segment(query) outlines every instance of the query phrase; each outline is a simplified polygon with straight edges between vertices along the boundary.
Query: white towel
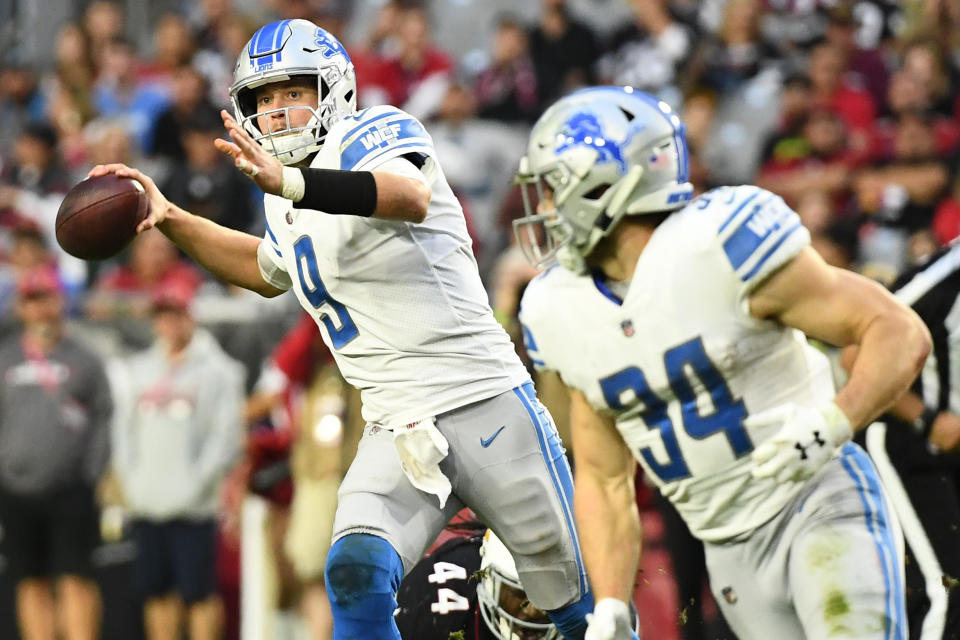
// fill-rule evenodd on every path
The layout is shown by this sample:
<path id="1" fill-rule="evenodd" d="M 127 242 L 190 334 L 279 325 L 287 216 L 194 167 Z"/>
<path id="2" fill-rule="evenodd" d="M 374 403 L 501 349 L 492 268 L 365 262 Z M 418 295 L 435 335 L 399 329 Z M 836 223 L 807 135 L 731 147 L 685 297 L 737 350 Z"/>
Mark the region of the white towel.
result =
<path id="1" fill-rule="evenodd" d="M 439 463 L 448 455 L 449 445 L 446 439 L 435 426 L 435 419 L 431 418 L 393 428 L 394 442 L 405 475 L 417 489 L 438 496 L 441 508 L 443 508 L 452 490 L 452 484 L 439 468 Z"/>

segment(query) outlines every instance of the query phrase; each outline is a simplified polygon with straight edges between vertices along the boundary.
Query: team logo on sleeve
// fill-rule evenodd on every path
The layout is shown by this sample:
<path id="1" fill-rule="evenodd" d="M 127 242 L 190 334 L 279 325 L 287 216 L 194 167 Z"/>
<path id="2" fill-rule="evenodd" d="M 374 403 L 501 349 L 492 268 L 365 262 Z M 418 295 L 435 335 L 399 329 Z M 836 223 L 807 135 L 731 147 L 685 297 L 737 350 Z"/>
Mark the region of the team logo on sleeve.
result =
<path id="1" fill-rule="evenodd" d="M 633 320 L 627 319 L 622 321 L 620 325 L 624 335 L 627 337 L 631 337 L 634 335 L 635 331 L 632 321 Z"/>

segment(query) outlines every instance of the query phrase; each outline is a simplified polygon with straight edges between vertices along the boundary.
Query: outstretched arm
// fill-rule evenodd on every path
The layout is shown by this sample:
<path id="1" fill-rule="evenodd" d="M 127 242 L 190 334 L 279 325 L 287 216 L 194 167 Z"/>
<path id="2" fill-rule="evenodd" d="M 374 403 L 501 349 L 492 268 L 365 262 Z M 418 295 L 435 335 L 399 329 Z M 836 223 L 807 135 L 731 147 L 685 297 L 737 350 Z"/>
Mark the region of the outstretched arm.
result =
<path id="1" fill-rule="evenodd" d="M 193 214 L 169 202 L 150 177 L 135 169 L 119 163 L 95 166 L 89 173 L 90 178 L 110 174 L 137 180 L 144 188 L 150 201 L 149 215 L 137 226 L 138 233 L 154 227 L 158 228 L 178 246 L 214 275 L 223 280 L 257 292 L 266 297 L 275 297 L 284 291 L 265 282 L 259 268 L 257 254 L 261 238 L 221 226 L 207 219 Z"/>
<path id="2" fill-rule="evenodd" d="M 426 218 L 432 191 L 424 180 L 385 171 L 344 171 L 324 169 L 285 167 L 248 135 L 226 111 L 222 109 L 221 117 L 233 142 L 221 139 L 214 141 L 217 149 L 231 157 L 237 167 L 267 193 L 283 196 L 304 208 L 335 214 L 358 215 L 398 221 L 421 222 Z"/>

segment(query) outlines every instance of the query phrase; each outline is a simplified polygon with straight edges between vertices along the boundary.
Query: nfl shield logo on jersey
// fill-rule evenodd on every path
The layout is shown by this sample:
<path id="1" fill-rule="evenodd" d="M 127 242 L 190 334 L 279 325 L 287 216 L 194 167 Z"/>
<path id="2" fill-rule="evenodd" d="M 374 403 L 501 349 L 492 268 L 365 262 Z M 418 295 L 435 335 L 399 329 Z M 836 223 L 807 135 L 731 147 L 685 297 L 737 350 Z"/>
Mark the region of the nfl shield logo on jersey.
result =
<path id="1" fill-rule="evenodd" d="M 626 337 L 632 337 L 634 334 L 634 329 L 633 325 L 632 320 L 628 319 L 621 322 L 621 326 L 623 333 Z"/>

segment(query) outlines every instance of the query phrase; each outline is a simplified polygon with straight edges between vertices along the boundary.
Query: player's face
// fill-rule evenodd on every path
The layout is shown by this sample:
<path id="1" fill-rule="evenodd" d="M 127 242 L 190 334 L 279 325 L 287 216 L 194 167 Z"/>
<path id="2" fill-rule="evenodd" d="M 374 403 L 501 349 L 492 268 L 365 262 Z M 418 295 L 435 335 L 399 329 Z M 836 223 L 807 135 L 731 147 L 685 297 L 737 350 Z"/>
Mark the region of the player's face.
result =
<path id="1" fill-rule="evenodd" d="M 555 211 L 554 196 L 554 192 L 552 188 L 545 184 L 542 186 L 542 194 L 536 208 L 536 212 L 541 215 L 548 214 Z"/>
<path id="2" fill-rule="evenodd" d="M 257 112 L 266 114 L 257 117 L 257 125 L 260 131 L 274 133 L 306 126 L 313 113 L 307 109 L 287 109 L 287 107 L 304 107 L 317 108 L 319 98 L 316 83 L 306 79 L 295 78 L 290 80 L 268 84 L 256 89 Z"/>
<path id="3" fill-rule="evenodd" d="M 511 615 L 523 621 L 541 624 L 548 624 L 550 620 L 546 613 L 534 606 L 523 591 L 503 583 L 500 588 L 500 606 Z M 515 628 L 511 631 L 522 640 L 534 639 L 542 636 L 542 632 L 534 630 Z"/>

